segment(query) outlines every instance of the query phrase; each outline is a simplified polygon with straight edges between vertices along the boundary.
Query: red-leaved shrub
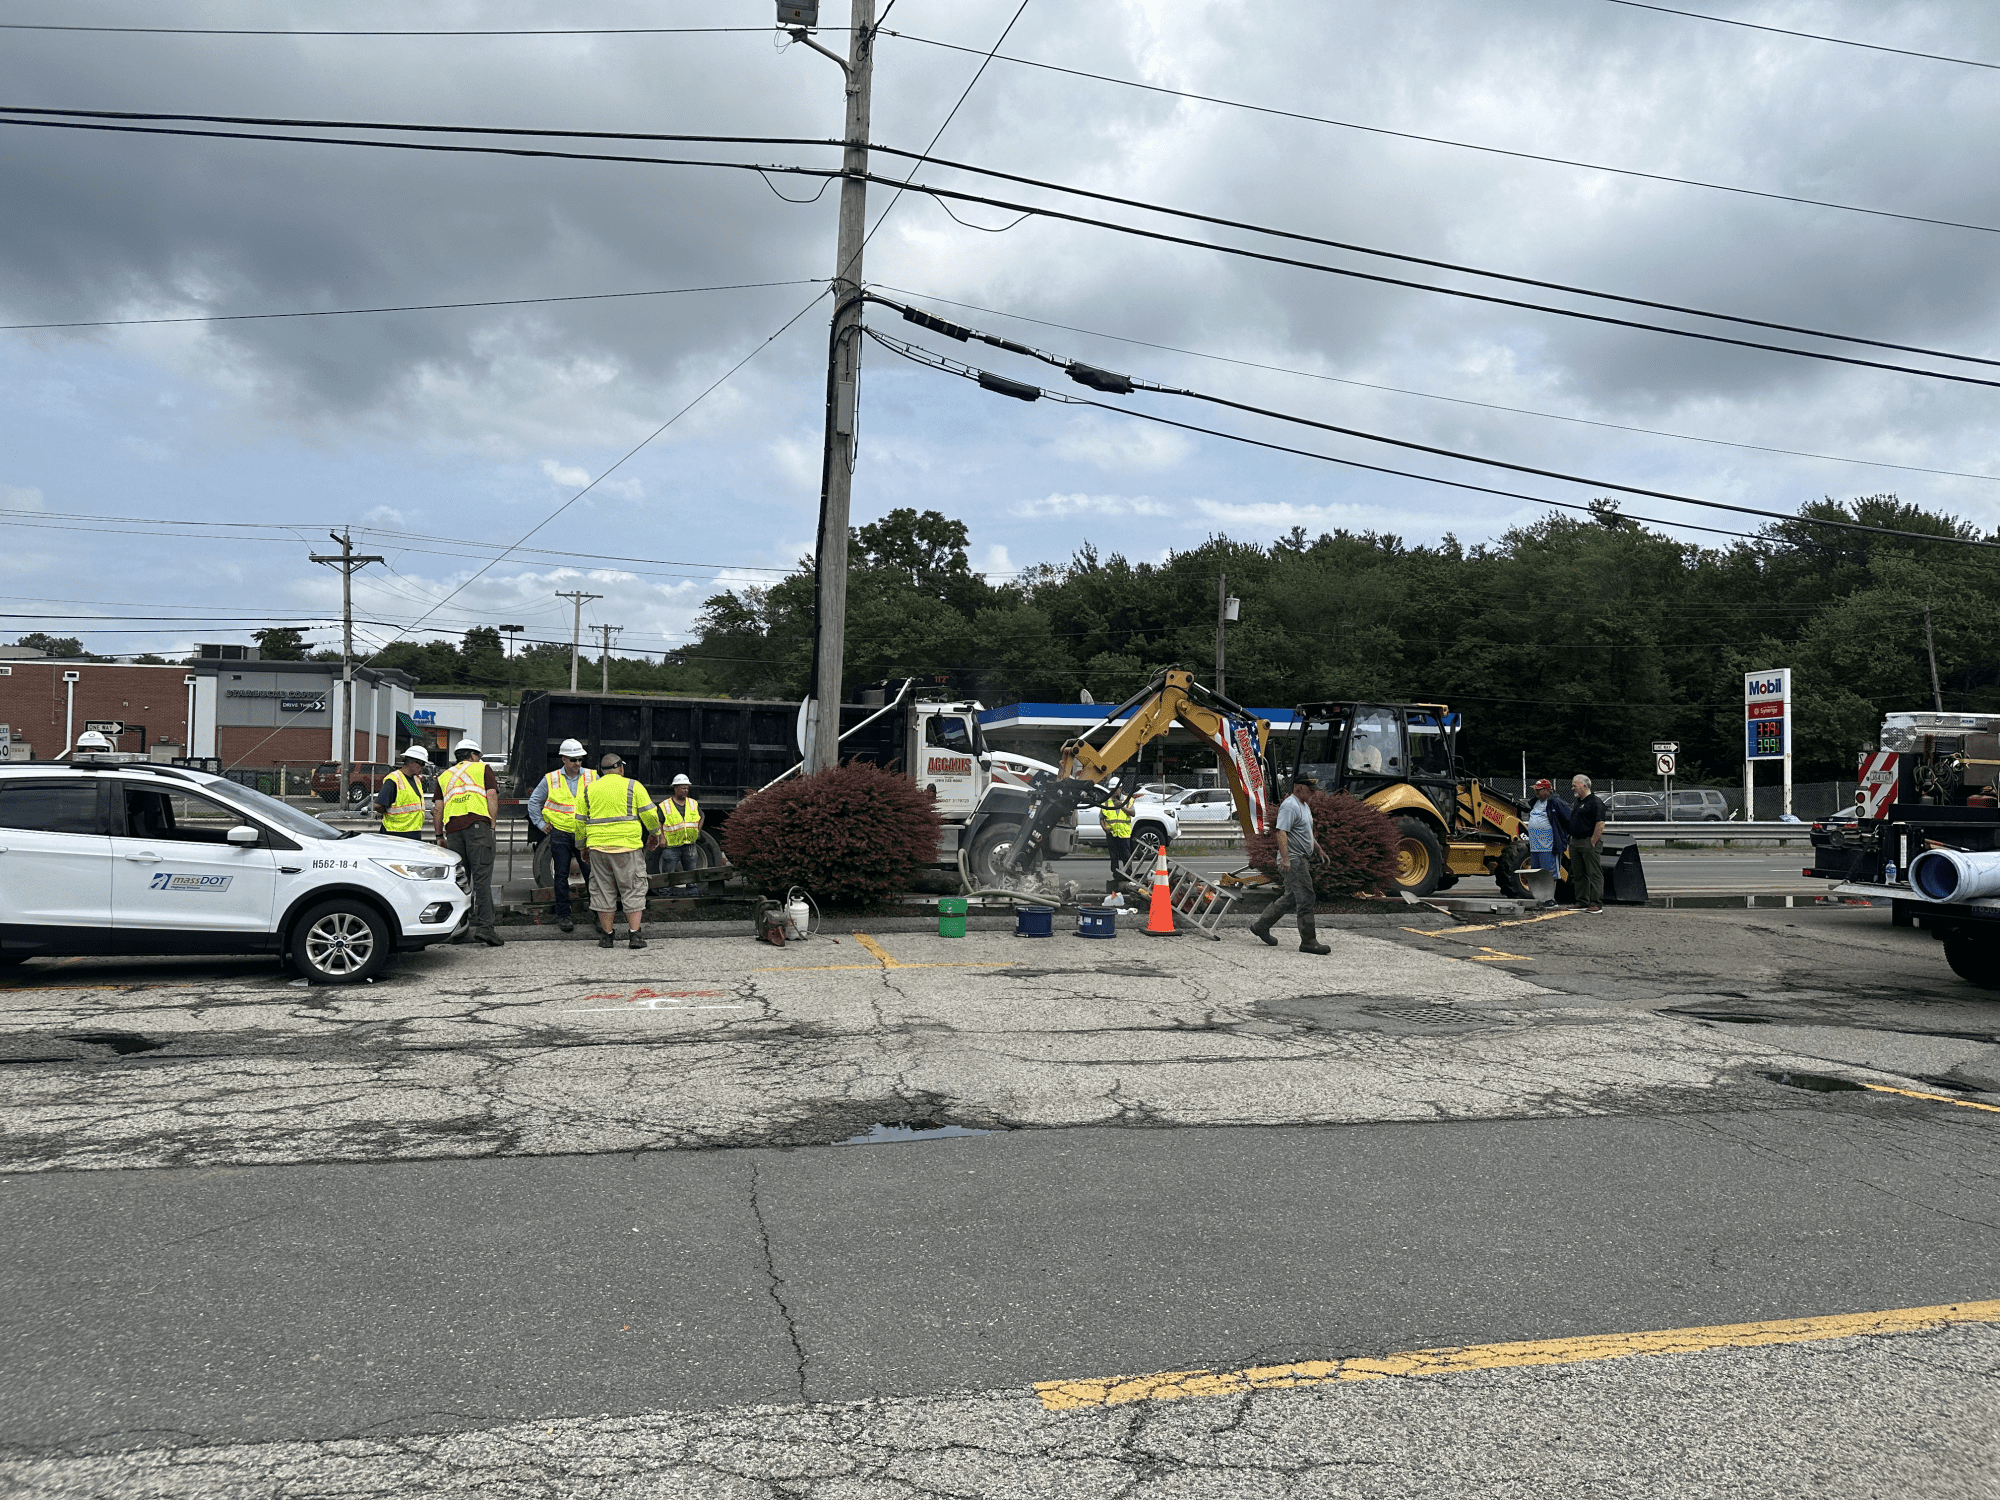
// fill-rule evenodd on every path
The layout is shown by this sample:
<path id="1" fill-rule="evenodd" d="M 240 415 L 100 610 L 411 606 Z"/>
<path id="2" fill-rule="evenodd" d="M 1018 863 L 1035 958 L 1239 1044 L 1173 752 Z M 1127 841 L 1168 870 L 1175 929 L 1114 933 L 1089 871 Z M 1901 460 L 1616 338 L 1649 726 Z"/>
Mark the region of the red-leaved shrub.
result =
<path id="1" fill-rule="evenodd" d="M 1314 837 L 1321 857 L 1313 866 L 1316 897 L 1331 899 L 1363 892 L 1389 893 L 1396 889 L 1398 827 L 1380 810 L 1343 792 L 1330 794 L 1314 791 L 1305 798 L 1313 817 Z M 1246 841 L 1246 855 L 1252 865 L 1282 882 L 1286 861 L 1280 834 L 1251 835 Z"/>
<path id="2" fill-rule="evenodd" d="M 902 888 L 915 868 L 935 860 L 941 825 L 933 800 L 909 778 L 865 764 L 849 764 L 811 776 L 794 777 L 748 798 L 730 813 L 722 841 L 728 858 L 768 894 L 781 896 L 793 884 L 804 888 L 822 905 L 857 904 L 881 898 Z"/>

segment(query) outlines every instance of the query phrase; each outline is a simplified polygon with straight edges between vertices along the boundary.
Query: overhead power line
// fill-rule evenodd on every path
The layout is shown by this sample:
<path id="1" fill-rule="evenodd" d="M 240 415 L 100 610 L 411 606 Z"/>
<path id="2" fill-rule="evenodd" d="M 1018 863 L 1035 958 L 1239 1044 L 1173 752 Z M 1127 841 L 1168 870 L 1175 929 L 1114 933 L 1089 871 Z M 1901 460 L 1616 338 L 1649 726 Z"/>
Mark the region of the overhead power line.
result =
<path id="1" fill-rule="evenodd" d="M 1123 377 L 1004 341 L 999 346 L 1068 368 L 1073 378 L 1094 389 L 1112 391 L 1118 386 L 1100 383 L 1101 376 L 1123 381 L 1125 390 L 1143 390 L 1186 397 L 1335 434 L 1482 466 L 1632 495 L 1765 518 L 1787 524 L 1822 526 L 1846 531 L 1984 548 L 2000 548 L 2000 541 L 1945 536 L 1808 517 L 1678 494 L 1513 462 L 1320 421 L 1186 389 L 1163 387 Z M 1047 398 L 1063 404 L 1087 406 L 1162 425 L 1337 464 L 1464 489 L 1606 515 L 1603 509 L 1331 456 L 1180 421 L 1102 401 L 1049 390 L 973 367 L 869 327 L 865 330 L 876 342 L 918 363 L 971 381 L 990 391 L 1029 402 Z M 1679 527 L 1687 523 L 1613 514 L 1612 519 Z M 938 331 L 939 319 L 922 324 Z"/>
<path id="2" fill-rule="evenodd" d="M 28 331 L 99 327 L 140 326 L 313 318 L 430 311 L 473 309 L 657 297 L 751 289 L 761 289 L 814 284 L 816 278 L 643 290 L 423 304 L 399 304 L 364 307 L 228 314 L 220 313 L 155 317 L 0 324 L 0 331 Z"/>
<path id="3" fill-rule="evenodd" d="M 1361 380 L 1175 346 L 994 309 L 915 290 L 877 283 L 879 289 L 921 298 L 929 302 L 1057 330 L 1272 373 L 1499 412 L 1661 438 L 1827 462 L 1946 477 L 2000 483 L 2000 475 L 1942 469 L 1748 443 L 1537 410 Z"/>
<path id="4" fill-rule="evenodd" d="M 1607 0 L 1608 3 L 1750 30 L 1794 37 L 1853 48 L 2000 72 L 2000 63 L 1996 63 L 1881 44 L 1765 24 L 1670 7 L 1638 0 Z"/>
<path id="5" fill-rule="evenodd" d="M 124 34 L 265 37 L 351 37 L 382 38 L 405 37 L 516 37 L 618 35 L 685 35 L 745 33 L 769 34 L 773 27 L 645 27 L 458 29 L 454 30 L 217 28 L 85 25 L 13 22 L 0 24 L 0 30 Z M 820 30 L 839 31 L 848 28 L 828 26 Z"/>
<path id="6" fill-rule="evenodd" d="M 1004 181 L 1170 217 L 1416 266 L 1650 310 L 1965 363 L 2000 367 L 1999 359 L 1911 345 L 1629 295 L 1402 252 L 1190 210 L 939 157 L 870 143 L 868 150 Z M 842 143 L 821 138 L 724 136 L 400 123 L 396 122 L 54 109 L 0 105 L 0 123 L 48 124 L 77 119 L 275 126 L 291 129 L 361 129 L 418 134 L 489 135 L 506 137 L 835 147 Z M 1601 315 L 1392 278 L 1177 237 L 1080 216 L 871 174 L 867 179 L 942 198 L 952 198 L 1357 278 L 1573 317 L 1618 323 Z M 700 160 L 574 153 L 575 159 L 719 167 L 823 177 L 842 174 L 823 169 Z M 326 138 L 292 134 L 273 136 L 221 132 L 165 130 L 156 133 L 432 150 L 455 149 L 423 143 Z M 469 146 L 458 150 L 513 155 L 568 157 L 570 153 Z M 1711 340 L 1720 336 L 1634 323 L 1627 325 Z"/>
<path id="7" fill-rule="evenodd" d="M 1046 207 L 868 174 L 865 179 L 947 200 L 978 203 L 1029 216 L 1099 228 L 1134 237 L 1362 281 L 1600 324 L 1823 361 L 2000 389 L 2000 381 L 1671 326 L 1423 282 L 1177 235 Z M 443 153 L 700 167 L 825 178 L 846 175 L 836 170 L 784 165 L 506 147 L 239 132 L 142 125 L 117 125 L 70 119 L 24 119 L 0 105 L 0 124 L 191 137 L 355 146 Z M 1897 344 L 1604 293 L 1375 250 L 1047 183 L 1053 190 L 1133 205 L 1145 210 L 1406 261 L 1415 261 L 1506 281 L 1552 286 L 1578 295 L 1671 310 L 1727 322 L 1795 331 L 1807 336 L 1920 353 L 1931 357 L 1987 365 L 2000 363 L 1983 357 Z M 871 147 L 902 156 L 911 153 Z"/>
<path id="8" fill-rule="evenodd" d="M 1333 118 L 1185 90 L 998 53 L 993 60 L 1165 96 L 1372 135 L 1673 185 L 1867 216 L 1986 233 L 2000 233 L 2000 227 L 1928 215 L 1891 210 L 1570 158 Z M 977 52 L 972 48 L 906 33 L 887 31 L 885 35 L 923 45 L 961 52 Z"/>

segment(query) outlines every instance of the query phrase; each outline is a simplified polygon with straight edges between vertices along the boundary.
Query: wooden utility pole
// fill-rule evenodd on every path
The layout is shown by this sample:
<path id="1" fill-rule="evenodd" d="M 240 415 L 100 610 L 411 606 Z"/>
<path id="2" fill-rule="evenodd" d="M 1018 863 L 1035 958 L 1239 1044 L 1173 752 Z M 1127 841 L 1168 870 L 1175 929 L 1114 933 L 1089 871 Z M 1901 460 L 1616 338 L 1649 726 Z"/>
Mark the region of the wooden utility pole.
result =
<path id="1" fill-rule="evenodd" d="M 352 553 L 351 533 L 329 533 L 330 538 L 342 548 L 340 555 L 309 555 L 312 562 L 338 567 L 342 574 L 343 610 L 342 653 L 342 683 L 338 715 L 340 738 L 338 760 L 338 795 L 343 809 L 349 799 L 353 744 L 353 709 L 352 576 L 357 569 L 373 563 L 386 563 L 386 558 L 379 555 L 359 555 Z"/>
<path id="2" fill-rule="evenodd" d="M 810 39 L 803 27 L 792 31 L 793 38 L 834 59 L 846 74 L 845 140 L 827 385 L 821 510 L 816 549 L 813 705 L 806 721 L 805 769 L 808 775 L 838 765 L 851 492 L 860 335 L 873 50 L 876 0 L 851 0 L 849 57 L 844 60 Z"/>
<path id="3" fill-rule="evenodd" d="M 1935 712 L 1943 713 L 1943 709 L 1933 634 L 1931 604 L 1927 601 L 1924 607 L 1924 620 L 1927 650 Z"/>
<path id="4" fill-rule="evenodd" d="M 580 644 L 580 612 L 582 603 L 604 597 L 579 591 L 573 592 L 558 592 L 555 597 L 570 600 L 573 604 L 572 652 L 569 687 L 570 691 L 575 692 L 578 686 L 578 667 Z"/>
<path id="5" fill-rule="evenodd" d="M 602 642 L 600 659 L 601 669 L 601 692 L 608 695 L 609 691 L 609 672 L 610 650 L 613 634 L 622 633 L 622 627 L 605 624 L 595 627 L 601 632 Z"/>

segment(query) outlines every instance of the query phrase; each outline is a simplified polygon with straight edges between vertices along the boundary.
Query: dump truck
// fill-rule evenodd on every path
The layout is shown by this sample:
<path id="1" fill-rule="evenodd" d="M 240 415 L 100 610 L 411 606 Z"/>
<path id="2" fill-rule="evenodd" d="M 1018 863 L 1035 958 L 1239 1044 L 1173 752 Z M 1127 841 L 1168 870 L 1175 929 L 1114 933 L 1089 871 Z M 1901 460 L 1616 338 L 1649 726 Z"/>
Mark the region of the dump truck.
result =
<path id="1" fill-rule="evenodd" d="M 1894 925 L 1923 928 L 1942 943 L 1947 965 L 1962 978 L 1985 989 L 2000 989 L 2000 713 L 1905 712 L 1886 715 L 1876 750 L 1862 751 L 1857 768 L 1857 793 L 1852 809 L 1810 827 L 1815 862 L 1802 873 L 1832 882 L 1832 895 L 1889 901 Z"/>
<path id="2" fill-rule="evenodd" d="M 731 812 L 749 795 L 801 770 L 801 704 L 797 701 L 555 691 L 525 694 L 518 714 L 510 762 L 523 798 L 560 762 L 558 747 L 571 737 L 585 745 L 587 767 L 614 750 L 657 801 L 667 797 L 675 775 L 686 774 L 705 818 L 696 861 L 702 872 L 726 867 L 720 838 Z M 988 860 L 1020 815 L 1031 779 L 1057 770 L 1046 763 L 985 746 L 978 717 L 983 705 L 971 700 L 933 701 L 919 697 L 915 678 L 865 688 L 859 702 L 841 705 L 841 759 L 872 763 L 908 775 L 933 795 L 944 824 L 937 862 L 953 866 L 962 847 Z M 1075 847 L 1074 821 L 1051 832 L 1051 853 L 1060 856 Z M 537 851 L 535 883 L 547 887 L 554 877 L 546 842 Z"/>
<path id="3" fill-rule="evenodd" d="M 1531 894 L 1523 880 L 1527 807 L 1462 772 L 1456 746 L 1461 719 L 1445 705 L 1433 703 L 1310 702 L 1297 706 L 1291 728 L 1274 740 L 1274 772 L 1284 786 L 1300 775 L 1311 776 L 1324 792 L 1346 792 L 1384 812 L 1398 826 L 1397 881 L 1402 890 L 1419 897 L 1450 888 L 1466 876 L 1491 876 L 1504 896 L 1524 899 Z M 1600 849 L 1608 901 L 1644 905 L 1648 895 L 1637 845 L 1627 839 Z M 1578 853 L 1582 841 L 1571 842 L 1570 857 Z"/>

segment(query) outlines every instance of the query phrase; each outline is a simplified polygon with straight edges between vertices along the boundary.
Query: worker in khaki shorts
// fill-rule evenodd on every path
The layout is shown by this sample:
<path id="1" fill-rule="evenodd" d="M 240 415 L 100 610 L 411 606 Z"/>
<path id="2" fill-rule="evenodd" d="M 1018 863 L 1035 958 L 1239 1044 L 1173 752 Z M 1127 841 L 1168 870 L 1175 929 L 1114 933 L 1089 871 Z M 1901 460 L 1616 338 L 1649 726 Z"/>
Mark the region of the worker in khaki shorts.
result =
<path id="1" fill-rule="evenodd" d="M 622 904 L 627 914 L 630 948 L 639 950 L 647 946 L 640 931 L 649 890 L 645 863 L 646 847 L 655 841 L 662 817 L 646 789 L 625 775 L 623 757 L 609 752 L 601 760 L 599 777 L 584 789 L 576 804 L 576 840 L 579 850 L 588 850 L 590 903 L 600 931 L 599 947 L 614 947 L 613 912 Z"/>

